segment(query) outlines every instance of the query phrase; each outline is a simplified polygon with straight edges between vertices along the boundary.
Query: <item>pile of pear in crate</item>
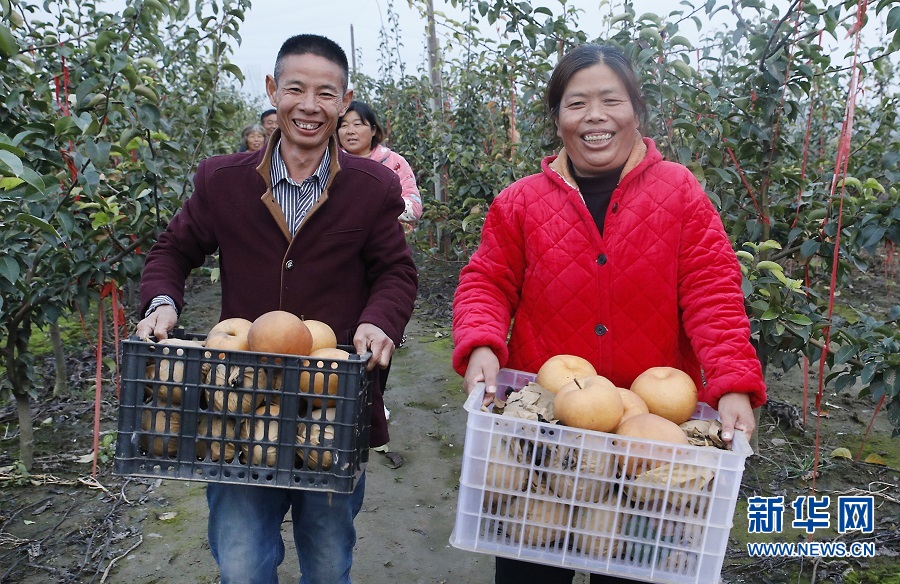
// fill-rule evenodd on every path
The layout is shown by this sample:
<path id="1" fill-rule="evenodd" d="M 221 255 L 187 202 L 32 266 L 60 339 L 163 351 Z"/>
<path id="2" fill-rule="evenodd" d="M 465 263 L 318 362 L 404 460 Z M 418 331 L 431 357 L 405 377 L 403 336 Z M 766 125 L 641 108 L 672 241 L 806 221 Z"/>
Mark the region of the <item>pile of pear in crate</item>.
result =
<path id="1" fill-rule="evenodd" d="M 143 400 L 132 409 L 123 404 L 119 430 L 132 429 L 141 454 L 151 459 L 225 464 L 231 466 L 329 470 L 341 455 L 334 441 L 345 425 L 357 433 L 366 386 L 358 383 L 365 364 L 347 350 L 338 347 L 333 329 L 320 320 L 305 320 L 284 311 L 272 311 L 252 321 L 240 318 L 225 319 L 214 326 L 204 338 L 171 338 L 155 343 L 130 343 L 129 348 L 146 356 L 143 374 Z M 127 416 L 139 412 L 140 430 L 131 426 Z M 297 387 L 292 391 L 282 391 L 287 386 Z M 345 384 L 343 395 L 338 389 Z"/>
<path id="2" fill-rule="evenodd" d="M 584 359 L 571 355 L 558 355 L 548 360 L 524 387 L 499 387 L 494 403 L 471 412 L 468 440 L 482 440 L 484 453 L 464 455 L 462 490 L 469 482 L 480 489 L 481 503 L 475 535 L 465 536 L 468 512 L 462 509 L 457 517 L 456 547 L 563 566 L 663 582 L 698 582 L 719 575 L 747 448 L 735 457 L 721 438 L 715 411 L 698 401 L 697 387 L 689 375 L 671 367 L 652 367 L 637 377 L 630 388 L 617 387 Z M 473 416 L 491 415 L 492 424 L 471 425 Z M 462 507 L 469 495 L 460 494 Z"/>

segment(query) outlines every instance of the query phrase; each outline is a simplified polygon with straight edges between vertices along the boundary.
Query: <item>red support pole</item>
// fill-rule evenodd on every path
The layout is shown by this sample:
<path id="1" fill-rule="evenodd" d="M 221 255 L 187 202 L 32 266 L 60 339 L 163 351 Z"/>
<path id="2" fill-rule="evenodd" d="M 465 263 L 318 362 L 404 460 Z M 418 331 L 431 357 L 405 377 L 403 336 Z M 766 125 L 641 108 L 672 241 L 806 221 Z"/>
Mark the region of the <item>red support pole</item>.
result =
<path id="1" fill-rule="evenodd" d="M 103 300 L 101 296 L 98 303 L 98 341 L 96 355 L 96 372 L 95 395 L 94 413 L 93 446 L 92 477 L 96 479 L 97 473 L 97 465 L 99 449 L 100 419 L 100 407 L 102 394 L 101 389 L 102 385 L 102 357 L 103 335 Z"/>

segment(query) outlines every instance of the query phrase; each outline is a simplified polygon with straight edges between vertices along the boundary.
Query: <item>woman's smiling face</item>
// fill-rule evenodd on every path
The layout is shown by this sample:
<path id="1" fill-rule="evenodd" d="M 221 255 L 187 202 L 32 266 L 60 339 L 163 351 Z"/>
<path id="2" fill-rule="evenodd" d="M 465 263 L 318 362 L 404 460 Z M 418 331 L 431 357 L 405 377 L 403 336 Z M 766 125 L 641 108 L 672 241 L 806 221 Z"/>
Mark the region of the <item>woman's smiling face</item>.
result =
<path id="1" fill-rule="evenodd" d="M 599 175 L 625 165 L 638 134 L 639 120 L 629 96 L 626 86 L 610 67 L 601 62 L 580 70 L 573 75 L 566 86 L 560 102 L 556 121 L 557 133 L 578 176 Z"/>
<path id="2" fill-rule="evenodd" d="M 261 149 L 265 144 L 266 136 L 258 132 L 250 132 L 246 138 L 247 148 L 248 151 L 256 151 Z"/>
<path id="3" fill-rule="evenodd" d="M 371 146 L 375 131 L 356 111 L 349 111 L 343 117 L 338 128 L 338 133 L 340 144 L 347 152 L 361 156 L 367 156 L 371 151 Z"/>

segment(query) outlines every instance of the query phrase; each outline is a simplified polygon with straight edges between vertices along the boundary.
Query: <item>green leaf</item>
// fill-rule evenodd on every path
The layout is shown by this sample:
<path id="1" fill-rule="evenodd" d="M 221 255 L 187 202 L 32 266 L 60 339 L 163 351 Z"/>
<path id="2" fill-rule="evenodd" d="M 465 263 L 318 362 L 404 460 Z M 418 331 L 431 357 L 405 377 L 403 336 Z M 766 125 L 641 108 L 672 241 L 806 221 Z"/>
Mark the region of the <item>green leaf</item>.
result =
<path id="1" fill-rule="evenodd" d="M 8 151 L 4 150 L 0 150 L 0 163 L 11 171 L 15 176 L 19 177 L 23 174 L 24 166 L 19 157 Z"/>
<path id="2" fill-rule="evenodd" d="M 75 126 L 75 121 L 69 116 L 59 117 L 54 123 L 55 133 L 56 136 L 61 136 Z"/>
<path id="3" fill-rule="evenodd" d="M 626 21 L 631 22 L 632 16 L 630 13 L 626 12 L 617 15 L 613 17 L 609 20 L 609 26 L 612 27 L 617 23 L 621 21 Z"/>
<path id="4" fill-rule="evenodd" d="M 151 129 L 156 129 L 159 123 L 161 116 L 160 110 L 155 105 L 144 103 L 137 107 L 137 115 L 138 119 L 143 126 Z"/>
<path id="5" fill-rule="evenodd" d="M 783 267 L 779 264 L 772 261 L 765 260 L 761 261 L 757 264 L 757 269 L 762 270 L 767 270 L 775 272 L 779 272 L 783 273 Z"/>
<path id="6" fill-rule="evenodd" d="M 887 32 L 889 33 L 892 31 L 900 29 L 900 6 L 894 6 L 889 12 L 887 16 L 886 21 Z"/>
<path id="7" fill-rule="evenodd" d="M 24 180 L 18 177 L 4 177 L 0 179 L 0 190 L 8 191 L 15 188 L 24 182 Z"/>
<path id="8" fill-rule="evenodd" d="M 38 228 L 47 233 L 56 237 L 58 239 L 62 239 L 54 227 L 42 219 L 26 213 L 20 213 L 16 218 L 17 221 L 27 223 Z"/>
<path id="9" fill-rule="evenodd" d="M 21 272 L 18 263 L 14 258 L 7 255 L 0 256 L 0 274 L 7 279 L 10 283 L 15 284 L 18 280 Z"/>
<path id="10" fill-rule="evenodd" d="M 0 141 L 0 150 L 8 151 L 20 158 L 26 157 L 25 151 L 18 147 L 12 144 Z M 5 139 L 9 139 L 1 134 L 0 133 L 0 137 L 2 137 Z"/>
<path id="11" fill-rule="evenodd" d="M 680 59 L 676 59 L 671 62 L 672 66 L 679 72 L 682 78 L 691 79 L 693 76 L 694 72 L 689 65 Z"/>
<path id="12" fill-rule="evenodd" d="M 801 257 L 805 259 L 811 257 L 817 253 L 822 243 L 814 240 L 808 240 L 801 243 L 800 249 Z"/>
<path id="13" fill-rule="evenodd" d="M 775 319 L 779 316 L 780 312 L 776 307 L 770 306 L 762 315 L 759 319 L 766 321 Z"/>
<path id="14" fill-rule="evenodd" d="M 224 70 L 231 73 L 242 83 L 244 82 L 244 75 L 241 69 L 236 64 L 230 63 L 226 63 L 223 67 Z"/>
<path id="15" fill-rule="evenodd" d="M 864 385 L 869 385 L 872 381 L 876 372 L 877 368 L 876 363 L 870 362 L 865 365 L 860 375 L 860 382 Z"/>
<path id="16" fill-rule="evenodd" d="M 639 36 L 640 38 L 649 42 L 655 47 L 660 47 L 662 44 L 662 39 L 659 33 L 656 29 L 652 28 L 648 28 L 644 27 L 639 32 Z"/>
<path id="17" fill-rule="evenodd" d="M 662 25 L 661 24 L 661 20 L 659 16 L 653 13 L 644 13 L 636 20 L 639 22 L 649 21 L 653 23 L 658 26 Z"/>
<path id="18" fill-rule="evenodd" d="M 761 243 L 760 243 L 758 247 L 758 251 L 764 251 L 774 249 L 778 249 L 778 250 L 782 249 L 782 245 L 778 241 L 772 240 L 767 240 Z"/>
<path id="19" fill-rule="evenodd" d="M 877 179 L 869 177 L 865 182 L 863 186 L 867 189 L 877 191 L 881 193 L 886 193 L 885 189 Z"/>
<path id="20" fill-rule="evenodd" d="M 855 383 L 856 377 L 851 374 L 841 374 L 835 382 L 835 391 L 840 392 L 847 388 L 851 386 Z"/>
<path id="21" fill-rule="evenodd" d="M 91 225 L 92 229 L 96 230 L 105 225 L 107 225 L 111 222 L 111 218 L 108 213 L 104 212 L 98 212 L 93 216 Z"/>
<path id="22" fill-rule="evenodd" d="M 857 354 L 859 348 L 852 344 L 850 344 L 842 347 L 836 351 L 834 359 L 834 364 L 837 365 L 843 364 L 847 362 Z"/>
<path id="23" fill-rule="evenodd" d="M 118 39 L 118 35 L 116 33 L 109 30 L 103 30 L 98 36 L 95 45 L 95 49 L 96 53 L 104 53 L 106 50 L 112 42 Z"/>
<path id="24" fill-rule="evenodd" d="M 147 85 L 142 84 L 138 84 L 132 89 L 136 94 L 148 99 L 151 103 L 155 104 L 159 104 L 159 98 L 155 90 Z"/>
<path id="25" fill-rule="evenodd" d="M 686 47 L 688 49 L 692 49 L 692 45 L 688 39 L 683 36 L 677 35 L 671 37 L 669 41 L 671 47 L 682 46 Z"/>
<path id="26" fill-rule="evenodd" d="M 94 166 L 98 168 L 105 168 L 108 162 L 110 153 L 111 145 L 108 141 L 101 140 L 99 141 L 88 141 L 85 145 L 85 149 Z"/>
<path id="27" fill-rule="evenodd" d="M 28 184 L 35 188 L 39 192 L 43 192 L 46 188 L 43 178 L 30 168 L 25 168 L 20 178 L 21 178 Z"/>
<path id="28" fill-rule="evenodd" d="M 0 24 L 0 56 L 8 59 L 19 52 L 19 46 L 15 37 L 9 28 L 4 25 Z"/>
<path id="29" fill-rule="evenodd" d="M 861 236 L 862 241 L 859 245 L 864 248 L 872 248 L 883 239 L 886 233 L 886 228 L 879 226 L 869 226 L 862 231 Z"/>
<path id="30" fill-rule="evenodd" d="M 791 322 L 803 326 L 808 326 L 812 324 L 812 320 L 804 315 L 798 314 L 792 314 L 785 317 Z"/>

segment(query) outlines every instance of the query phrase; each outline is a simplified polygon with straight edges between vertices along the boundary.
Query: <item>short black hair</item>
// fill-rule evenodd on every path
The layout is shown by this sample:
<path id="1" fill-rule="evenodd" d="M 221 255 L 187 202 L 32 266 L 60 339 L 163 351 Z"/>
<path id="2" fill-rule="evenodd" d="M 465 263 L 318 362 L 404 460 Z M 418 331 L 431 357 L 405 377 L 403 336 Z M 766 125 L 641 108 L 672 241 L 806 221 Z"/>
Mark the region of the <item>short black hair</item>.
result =
<path id="1" fill-rule="evenodd" d="M 277 113 L 276 109 L 272 108 L 271 108 L 262 112 L 260 116 L 260 123 L 264 122 L 265 118 L 269 116 L 269 115 L 273 115 Z"/>
<path id="2" fill-rule="evenodd" d="M 349 66 L 347 57 L 343 49 L 335 42 L 323 36 L 311 34 L 300 34 L 289 38 L 282 45 L 277 55 L 274 72 L 276 84 L 282 72 L 282 59 L 291 55 L 298 55 L 311 54 L 322 57 L 338 65 L 342 70 L 342 82 L 344 92 L 349 88 Z"/>
<path id="3" fill-rule="evenodd" d="M 384 132 L 380 124 L 374 111 L 366 104 L 362 102 L 354 100 L 348 107 L 345 113 L 338 119 L 338 126 L 339 128 L 345 116 L 350 112 L 355 111 L 365 123 L 373 129 L 373 134 L 370 146 L 373 150 L 384 138 Z"/>

